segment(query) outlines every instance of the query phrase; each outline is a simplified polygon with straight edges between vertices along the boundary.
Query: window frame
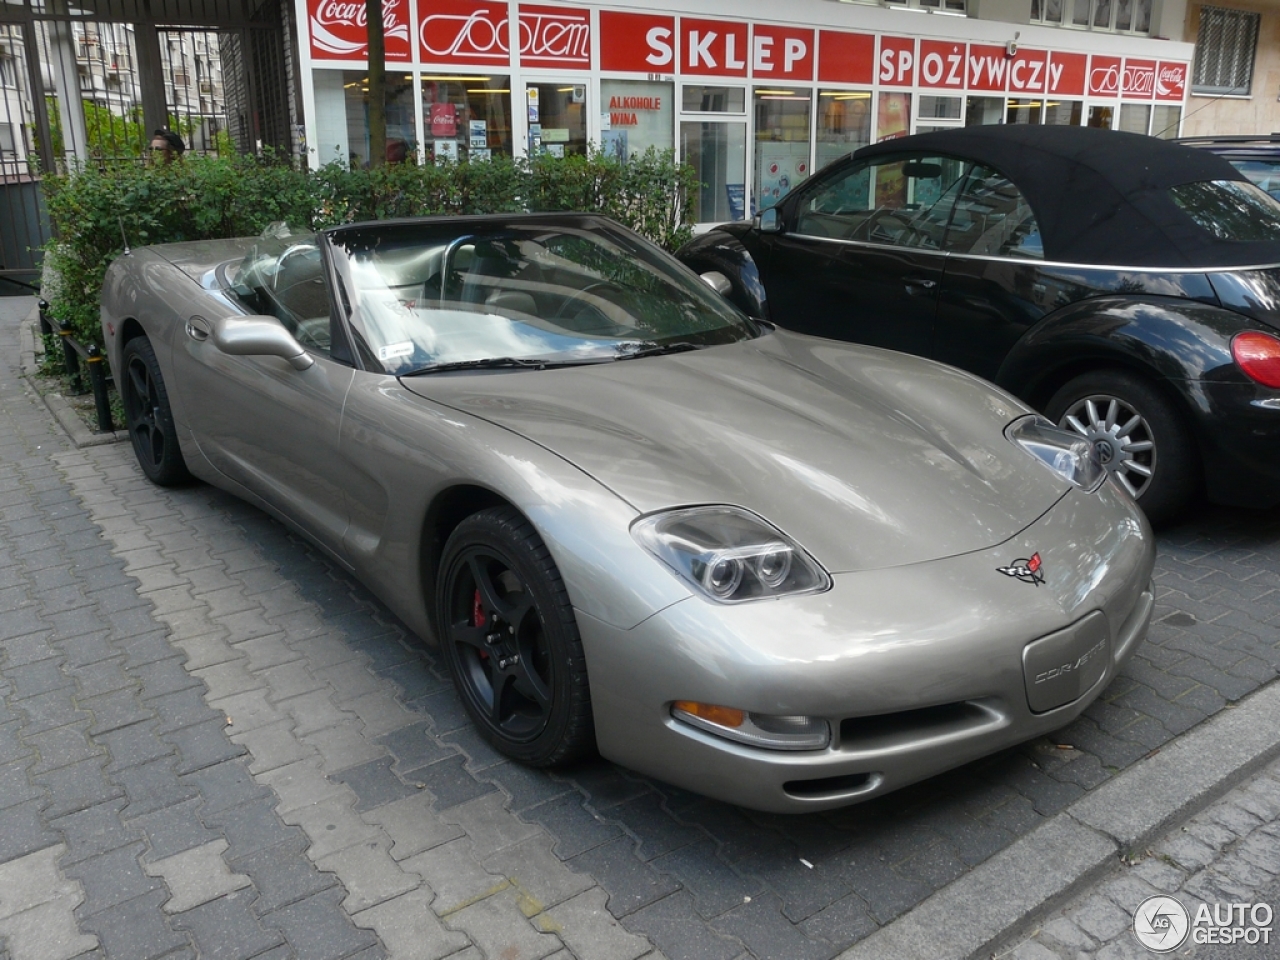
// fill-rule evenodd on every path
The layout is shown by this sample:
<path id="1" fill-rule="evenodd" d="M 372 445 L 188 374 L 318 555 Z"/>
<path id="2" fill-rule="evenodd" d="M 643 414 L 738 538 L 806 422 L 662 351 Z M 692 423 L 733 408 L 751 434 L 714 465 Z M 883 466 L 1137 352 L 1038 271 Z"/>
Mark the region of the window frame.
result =
<path id="1" fill-rule="evenodd" d="M 1192 95 L 1240 97 L 1251 96 L 1261 25 L 1261 13 L 1257 11 L 1209 5 L 1201 5 L 1197 32 L 1195 56 L 1192 68 L 1191 91 Z M 1227 85 L 1220 83 L 1206 82 L 1206 74 L 1212 70 L 1214 80 L 1223 80 L 1223 61 L 1228 57 L 1248 60 L 1242 65 L 1248 74 L 1243 84 Z M 1218 41 L 1225 47 L 1229 39 L 1236 39 L 1237 48 L 1232 50 L 1217 50 L 1210 54 L 1208 48 L 1211 42 Z M 1227 34 L 1233 31 L 1245 30 L 1245 37 L 1219 39 L 1218 35 L 1206 36 L 1206 29 L 1215 34 Z M 1251 48 L 1246 52 L 1238 49 L 1238 44 L 1248 42 Z M 1206 15 L 1221 22 L 1206 25 Z M 1208 60 L 1211 56 L 1215 59 L 1211 66 Z"/>

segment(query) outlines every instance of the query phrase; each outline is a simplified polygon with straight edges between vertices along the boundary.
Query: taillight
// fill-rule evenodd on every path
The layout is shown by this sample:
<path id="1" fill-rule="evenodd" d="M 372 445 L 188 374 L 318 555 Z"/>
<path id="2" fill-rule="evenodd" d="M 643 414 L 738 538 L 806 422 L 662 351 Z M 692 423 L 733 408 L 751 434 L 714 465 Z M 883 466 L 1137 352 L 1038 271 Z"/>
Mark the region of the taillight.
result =
<path id="1" fill-rule="evenodd" d="M 1237 334 L 1233 339 L 1231 345 L 1233 358 L 1243 373 L 1251 379 L 1267 387 L 1280 388 L 1280 339 L 1269 334 L 1255 331 L 1248 331 Z"/>

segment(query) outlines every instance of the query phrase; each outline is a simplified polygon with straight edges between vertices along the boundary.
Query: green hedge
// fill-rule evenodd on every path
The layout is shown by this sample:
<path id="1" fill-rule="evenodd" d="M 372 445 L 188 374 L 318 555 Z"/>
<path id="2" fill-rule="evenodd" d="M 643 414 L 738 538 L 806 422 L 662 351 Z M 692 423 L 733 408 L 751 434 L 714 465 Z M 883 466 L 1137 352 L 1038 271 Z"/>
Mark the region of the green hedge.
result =
<path id="1" fill-rule="evenodd" d="M 88 169 L 66 176 L 48 176 L 44 182 L 55 239 L 45 253 L 52 281 L 44 291 L 54 317 L 67 324 L 82 343 L 101 343 L 98 306 L 105 269 L 122 251 L 125 236 L 131 246 L 191 240 L 254 236 L 275 220 L 315 230 L 347 222 L 416 215 L 568 210 L 597 212 L 618 220 L 670 251 L 691 237 L 691 198 L 698 182 L 692 168 L 675 163 L 672 153 L 651 151 L 624 164 L 605 156 L 522 159 L 421 166 L 400 163 L 375 169 L 350 169 L 334 164 L 315 171 L 261 158 L 190 156 L 166 166 L 121 165 Z"/>

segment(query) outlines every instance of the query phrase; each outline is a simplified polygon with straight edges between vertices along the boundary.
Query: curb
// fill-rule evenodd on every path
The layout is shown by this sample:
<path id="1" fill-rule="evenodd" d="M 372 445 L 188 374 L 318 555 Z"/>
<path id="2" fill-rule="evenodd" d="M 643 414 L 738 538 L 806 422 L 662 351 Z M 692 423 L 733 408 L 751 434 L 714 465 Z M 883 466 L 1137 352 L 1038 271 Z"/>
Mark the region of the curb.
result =
<path id="1" fill-rule="evenodd" d="M 990 955 L 1035 925 L 1037 918 L 1074 896 L 1117 864 L 1119 856 L 1142 848 L 1176 824 L 1209 805 L 1280 754 L 1274 731 L 1280 728 L 1280 680 L 1258 690 L 1199 725 L 1078 800 L 1030 833 L 843 953 L 836 960 L 976 960 Z"/>
<path id="2" fill-rule="evenodd" d="M 80 448 L 104 445 L 128 440 L 128 431 L 119 430 L 108 433 L 95 433 L 89 429 L 64 397 L 56 393 L 41 394 L 42 400 L 75 447 Z M 19 325 L 19 356 L 21 376 L 34 387 L 34 380 L 40 365 L 36 359 L 36 343 L 35 330 L 39 321 L 38 307 Z"/>

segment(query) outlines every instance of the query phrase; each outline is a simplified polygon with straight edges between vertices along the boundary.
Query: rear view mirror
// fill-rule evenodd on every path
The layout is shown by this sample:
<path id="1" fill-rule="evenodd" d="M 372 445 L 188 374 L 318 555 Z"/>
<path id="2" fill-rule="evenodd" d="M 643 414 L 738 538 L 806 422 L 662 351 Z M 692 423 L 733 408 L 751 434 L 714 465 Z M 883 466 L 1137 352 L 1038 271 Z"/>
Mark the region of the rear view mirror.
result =
<path id="1" fill-rule="evenodd" d="M 781 222 L 776 208 L 772 207 L 762 211 L 758 216 L 757 221 L 759 230 L 764 233 L 772 233 L 781 231 Z"/>
<path id="2" fill-rule="evenodd" d="M 732 285 L 728 277 L 718 271 L 711 271 L 700 274 L 700 278 L 721 296 L 728 297 L 732 290 Z"/>
<path id="3" fill-rule="evenodd" d="M 908 178 L 921 179 L 935 179 L 941 176 L 942 170 L 941 163 L 916 161 L 909 161 L 903 165 L 903 175 Z"/>

